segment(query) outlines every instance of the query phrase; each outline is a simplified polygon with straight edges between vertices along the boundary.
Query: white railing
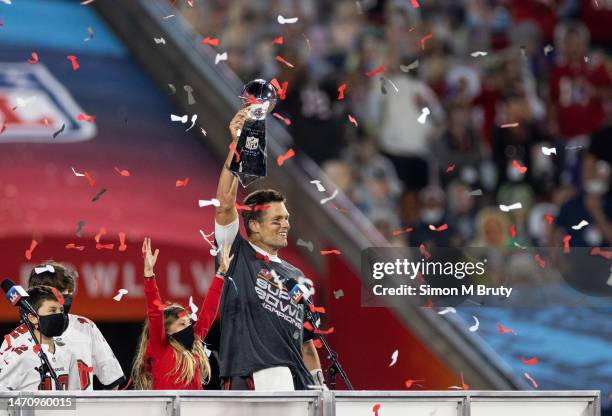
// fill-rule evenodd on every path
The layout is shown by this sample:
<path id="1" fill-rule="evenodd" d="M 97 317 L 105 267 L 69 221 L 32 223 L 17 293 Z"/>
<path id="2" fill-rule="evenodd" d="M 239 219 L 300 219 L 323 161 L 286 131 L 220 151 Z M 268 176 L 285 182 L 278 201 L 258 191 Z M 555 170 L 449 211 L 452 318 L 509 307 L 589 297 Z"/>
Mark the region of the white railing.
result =
<path id="1" fill-rule="evenodd" d="M 596 391 L 371 391 L 353 391 L 323 392 L 311 391 L 271 393 L 240 391 L 92 391 L 88 392 L 0 392 L 0 416 L 51 415 L 65 416 L 72 415 L 95 416 L 109 415 L 114 416 L 316 416 L 374 416 L 376 406 L 380 416 L 533 416 L 600 416 L 600 393 Z M 9 402 L 14 405 L 17 398 L 70 398 L 75 401 L 72 409 L 44 409 L 39 405 L 34 408 L 9 407 Z"/>

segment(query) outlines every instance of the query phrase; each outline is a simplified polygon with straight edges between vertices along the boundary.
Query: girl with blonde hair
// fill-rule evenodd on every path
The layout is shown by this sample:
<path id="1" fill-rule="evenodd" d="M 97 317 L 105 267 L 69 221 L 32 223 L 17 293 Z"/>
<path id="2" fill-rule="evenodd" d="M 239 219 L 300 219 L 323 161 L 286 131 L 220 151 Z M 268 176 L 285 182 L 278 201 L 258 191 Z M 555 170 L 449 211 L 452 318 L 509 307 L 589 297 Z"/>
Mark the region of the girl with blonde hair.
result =
<path id="1" fill-rule="evenodd" d="M 229 256 L 229 247 L 224 247 L 218 271 L 209 288 L 208 293 L 200 309 L 197 321 L 193 324 L 184 306 L 174 303 L 162 304 L 153 269 L 159 252 L 158 248 L 152 255 L 150 238 L 145 238 L 143 243 L 145 292 L 147 304 L 147 318 L 140 338 L 138 350 L 133 364 L 132 377 L 136 389 L 149 390 L 202 390 L 210 377 L 210 366 L 204 350 L 204 340 L 216 316 L 225 275 L 233 256 Z"/>

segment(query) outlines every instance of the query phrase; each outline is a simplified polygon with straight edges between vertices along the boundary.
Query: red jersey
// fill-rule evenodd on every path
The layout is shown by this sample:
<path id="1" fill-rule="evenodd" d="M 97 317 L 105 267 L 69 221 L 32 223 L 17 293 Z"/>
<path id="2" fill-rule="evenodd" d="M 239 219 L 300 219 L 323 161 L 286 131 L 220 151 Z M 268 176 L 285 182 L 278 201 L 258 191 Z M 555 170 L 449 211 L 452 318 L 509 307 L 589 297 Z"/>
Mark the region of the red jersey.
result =
<path id="1" fill-rule="evenodd" d="M 177 383 L 178 374 L 173 374 L 177 366 L 174 349 L 170 346 L 165 332 L 163 312 L 158 307 L 161 303 L 159 291 L 154 278 L 145 280 L 145 292 L 147 303 L 147 313 L 149 321 L 149 341 L 146 354 L 151 364 L 151 370 L 154 390 L 202 390 L 202 375 L 198 365 L 196 365 L 196 373 L 192 381 L 187 385 Z M 217 314 L 223 283 L 222 279 L 215 277 L 210 285 L 209 290 L 201 308 L 194 328 L 195 336 L 204 340 Z"/>
<path id="2" fill-rule="evenodd" d="M 551 73 L 550 84 L 550 97 L 558 110 L 557 117 L 561 134 L 567 139 L 578 135 L 589 134 L 603 124 L 605 117 L 604 106 L 601 99 L 592 95 L 588 83 L 595 90 L 602 87 L 610 87 L 612 82 L 605 66 L 601 64 L 592 65 L 582 62 L 574 66 L 563 62 L 556 66 Z"/>

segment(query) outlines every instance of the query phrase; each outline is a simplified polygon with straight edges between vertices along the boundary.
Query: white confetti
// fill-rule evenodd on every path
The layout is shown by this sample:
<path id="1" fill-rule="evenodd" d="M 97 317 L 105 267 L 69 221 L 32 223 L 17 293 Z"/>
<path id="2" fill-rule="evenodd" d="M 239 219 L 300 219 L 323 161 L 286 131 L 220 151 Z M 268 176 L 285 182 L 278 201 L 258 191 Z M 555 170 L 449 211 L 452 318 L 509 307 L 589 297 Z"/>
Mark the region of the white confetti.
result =
<path id="1" fill-rule="evenodd" d="M 344 293 L 342 289 L 340 289 L 338 290 L 333 292 L 334 294 L 335 299 L 338 299 L 344 296 Z"/>
<path id="2" fill-rule="evenodd" d="M 475 320 L 475 324 L 469 327 L 469 331 L 472 332 L 476 332 L 479 328 L 479 321 L 477 317 L 475 316 L 473 316 L 474 320 Z"/>
<path id="3" fill-rule="evenodd" d="M 456 313 L 456 309 L 452 307 L 446 307 L 446 308 L 438 312 L 439 315 L 444 315 L 448 313 Z"/>
<path id="4" fill-rule="evenodd" d="M 395 350 L 392 355 L 391 358 L 391 362 L 389 366 L 390 367 L 391 367 L 396 364 L 398 356 L 398 350 Z"/>
<path id="5" fill-rule="evenodd" d="M 228 57 L 227 52 L 225 52 L 221 54 L 217 53 L 216 57 L 215 58 L 215 65 L 219 63 L 221 61 L 227 61 Z"/>
<path id="6" fill-rule="evenodd" d="M 538 388 L 538 384 L 537 383 L 529 374 L 525 372 L 524 374 L 525 378 L 526 378 L 532 383 L 533 387 L 537 389 Z"/>
<path id="7" fill-rule="evenodd" d="M 320 204 L 322 204 L 322 205 L 328 202 L 336 197 L 338 193 L 338 192 L 337 188 L 332 195 L 331 197 L 320 200 Z"/>
<path id="8" fill-rule="evenodd" d="M 175 16 L 174 14 L 170 14 L 170 15 L 162 17 L 163 20 L 171 18 Z"/>
<path id="9" fill-rule="evenodd" d="M 482 189 L 477 189 L 470 192 L 471 197 L 472 196 L 482 196 L 483 194 L 483 193 Z"/>
<path id="10" fill-rule="evenodd" d="M 55 271 L 54 267 L 51 265 L 47 265 L 43 267 L 35 267 L 35 272 L 36 274 L 40 274 L 46 272 L 54 273 Z"/>
<path id="11" fill-rule="evenodd" d="M 184 124 L 188 122 L 188 115 L 180 116 L 176 116 L 178 115 L 171 114 L 171 121 L 179 121 L 183 123 Z"/>
<path id="12" fill-rule="evenodd" d="M 198 116 L 199 115 L 195 114 L 191 117 L 191 123 L 192 123 L 190 127 L 184 131 L 186 131 L 186 132 L 192 129 L 195 125 L 196 119 L 197 121 Z"/>
<path id="13" fill-rule="evenodd" d="M 546 56 L 547 55 L 554 50 L 554 48 L 551 44 L 547 44 L 544 48 L 544 52 Z"/>
<path id="14" fill-rule="evenodd" d="M 408 72 L 419 67 L 419 62 L 420 61 L 416 60 L 414 61 L 408 65 L 400 65 L 400 70 L 403 72 Z"/>
<path id="15" fill-rule="evenodd" d="M 486 56 L 487 54 L 487 52 L 481 51 L 476 51 L 470 54 L 472 55 L 470 56 L 475 57 Z"/>
<path id="16" fill-rule="evenodd" d="M 205 129 L 201 128 L 201 131 L 204 136 L 207 136 L 207 133 Z"/>
<path id="17" fill-rule="evenodd" d="M 220 206 L 220 202 L 218 199 L 214 198 L 210 200 L 199 200 L 198 203 L 199 207 L 204 207 L 212 205 L 216 207 L 218 207 Z"/>
<path id="18" fill-rule="evenodd" d="M 588 225 L 589 225 L 589 222 L 585 221 L 587 220 L 582 220 L 580 223 L 571 227 L 574 230 L 579 230 L 583 228 Z"/>
<path id="19" fill-rule="evenodd" d="M 189 307 L 191 311 L 191 316 L 190 316 L 193 321 L 197 321 L 197 312 L 199 308 L 197 307 L 193 301 L 192 295 L 191 297 L 190 295 L 189 302 Z"/>
<path id="20" fill-rule="evenodd" d="M 422 112 L 420 116 L 418 117 L 417 121 L 421 124 L 425 124 L 427 117 L 427 116 L 431 114 L 431 113 L 428 107 L 424 107 L 423 109 L 422 107 Z"/>
<path id="21" fill-rule="evenodd" d="M 162 37 L 160 38 L 154 38 L 155 43 L 158 44 L 166 44 L 166 42 L 164 38 Z"/>
<path id="22" fill-rule="evenodd" d="M 504 212 L 508 212 L 512 210 L 521 209 L 522 207 L 522 203 L 520 202 L 515 203 L 510 205 L 502 205 L 504 204 L 499 205 L 500 210 Z"/>
<path id="23" fill-rule="evenodd" d="M 86 176 L 82 173 L 76 172 L 74 168 L 72 166 L 71 168 L 75 176 L 79 177 L 83 177 Z"/>
<path id="24" fill-rule="evenodd" d="M 557 154 L 556 148 L 554 147 L 549 148 L 544 146 L 542 146 L 541 150 L 544 155 L 549 156 L 552 154 Z"/>
<path id="25" fill-rule="evenodd" d="M 278 15 L 277 20 L 279 24 L 292 24 L 297 22 L 298 21 L 298 17 L 288 18 L 283 17 L 282 15 Z"/>
<path id="26" fill-rule="evenodd" d="M 114 297 L 112 298 L 116 301 L 120 301 L 124 295 L 128 293 L 128 290 L 122 288 L 118 290 L 118 294 Z"/>
<path id="27" fill-rule="evenodd" d="M 297 242 L 298 247 L 299 246 L 302 246 L 306 248 L 311 252 L 313 251 L 314 247 L 313 248 L 313 243 L 310 241 L 305 241 L 300 238 L 299 238 Z"/>
<path id="28" fill-rule="evenodd" d="M 315 184 L 319 192 L 325 192 L 326 190 L 319 180 L 314 180 L 310 181 L 311 184 Z"/>

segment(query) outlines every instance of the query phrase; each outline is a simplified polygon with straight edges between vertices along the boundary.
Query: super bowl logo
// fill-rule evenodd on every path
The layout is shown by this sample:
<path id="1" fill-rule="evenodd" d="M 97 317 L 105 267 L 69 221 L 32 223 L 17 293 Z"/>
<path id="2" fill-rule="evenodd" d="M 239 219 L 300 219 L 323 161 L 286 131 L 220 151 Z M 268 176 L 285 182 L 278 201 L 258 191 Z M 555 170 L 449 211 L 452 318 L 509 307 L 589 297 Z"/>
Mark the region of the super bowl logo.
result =
<path id="1" fill-rule="evenodd" d="M 76 102 L 68 91 L 46 68 L 41 62 L 35 65 L 16 63 L 0 63 L 0 124 L 2 132 L 0 136 L 0 143 L 31 143 L 42 142 L 47 143 L 60 142 L 64 143 L 85 141 L 93 138 L 97 132 L 94 122 L 76 120 L 78 115 L 86 113 Z M 61 132 L 54 136 L 54 132 Z"/>
<path id="2" fill-rule="evenodd" d="M 247 136 L 245 145 L 246 149 L 252 150 L 256 150 L 258 148 L 259 144 L 259 140 L 257 137 Z"/>

